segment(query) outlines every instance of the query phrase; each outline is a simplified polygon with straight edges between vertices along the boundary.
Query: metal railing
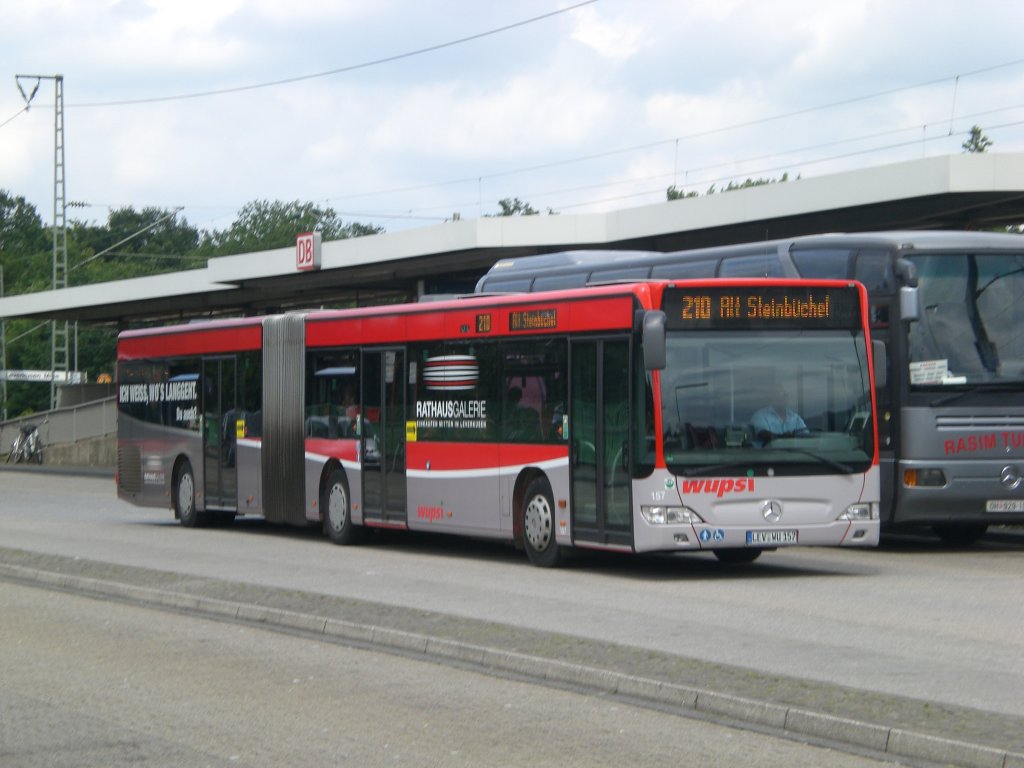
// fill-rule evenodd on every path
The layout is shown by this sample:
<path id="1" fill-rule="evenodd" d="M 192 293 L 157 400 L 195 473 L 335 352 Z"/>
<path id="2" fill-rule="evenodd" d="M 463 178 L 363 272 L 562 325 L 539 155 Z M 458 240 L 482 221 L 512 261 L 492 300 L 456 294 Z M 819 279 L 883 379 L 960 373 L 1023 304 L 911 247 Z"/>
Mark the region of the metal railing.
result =
<path id="1" fill-rule="evenodd" d="M 73 444 L 86 439 L 115 435 L 117 430 L 117 403 L 115 397 L 108 397 L 97 400 L 60 408 L 17 419 L 0 422 L 0 455 L 6 456 L 23 423 L 41 425 L 40 436 L 44 447 L 65 444 Z"/>

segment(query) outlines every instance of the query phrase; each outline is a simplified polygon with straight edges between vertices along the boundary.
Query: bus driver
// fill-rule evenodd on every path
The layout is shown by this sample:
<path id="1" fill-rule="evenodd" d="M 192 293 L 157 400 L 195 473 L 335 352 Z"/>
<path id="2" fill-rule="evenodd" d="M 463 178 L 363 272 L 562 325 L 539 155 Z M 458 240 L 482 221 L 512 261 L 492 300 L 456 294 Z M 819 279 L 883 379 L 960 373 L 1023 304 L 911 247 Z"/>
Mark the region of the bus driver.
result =
<path id="1" fill-rule="evenodd" d="M 751 418 L 755 438 L 754 443 L 758 448 L 766 445 L 775 437 L 809 434 L 809 430 L 801 416 L 788 407 L 789 399 L 788 392 L 780 383 L 773 391 L 771 403 L 755 412 Z"/>

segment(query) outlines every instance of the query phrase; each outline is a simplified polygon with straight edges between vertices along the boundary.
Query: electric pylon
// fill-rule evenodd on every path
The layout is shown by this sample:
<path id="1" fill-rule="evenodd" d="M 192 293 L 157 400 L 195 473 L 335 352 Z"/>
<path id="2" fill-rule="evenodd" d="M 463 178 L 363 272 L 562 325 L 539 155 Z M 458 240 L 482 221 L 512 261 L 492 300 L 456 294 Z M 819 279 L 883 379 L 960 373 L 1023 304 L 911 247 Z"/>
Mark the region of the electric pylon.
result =
<path id="1" fill-rule="evenodd" d="M 63 88 L 63 75 L 52 76 L 34 75 L 16 75 L 16 82 L 28 108 L 43 79 L 52 79 L 55 83 L 54 153 L 53 257 L 52 262 L 52 288 L 56 290 L 67 287 L 66 195 L 65 172 Z M 68 321 L 52 320 L 51 325 L 51 377 L 50 408 L 55 408 L 57 404 L 58 378 L 67 381 L 69 368 L 69 340 Z M 35 86 L 27 96 L 21 84 L 22 79 L 35 80 Z"/>

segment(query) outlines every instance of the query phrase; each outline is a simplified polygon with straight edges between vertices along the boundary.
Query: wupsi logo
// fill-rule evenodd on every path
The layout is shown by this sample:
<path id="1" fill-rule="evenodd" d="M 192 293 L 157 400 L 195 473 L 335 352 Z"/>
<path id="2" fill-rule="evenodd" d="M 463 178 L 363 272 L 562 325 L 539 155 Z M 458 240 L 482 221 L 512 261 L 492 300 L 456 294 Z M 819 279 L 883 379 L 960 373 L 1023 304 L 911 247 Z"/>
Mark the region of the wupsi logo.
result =
<path id="1" fill-rule="evenodd" d="M 727 494 L 734 493 L 753 493 L 755 489 L 754 478 L 726 478 L 722 479 L 682 479 L 681 494 L 712 494 L 720 498 Z"/>
<path id="2" fill-rule="evenodd" d="M 420 505 L 417 510 L 417 517 L 431 522 L 435 522 L 441 519 L 446 515 L 442 506 L 434 506 Z"/>

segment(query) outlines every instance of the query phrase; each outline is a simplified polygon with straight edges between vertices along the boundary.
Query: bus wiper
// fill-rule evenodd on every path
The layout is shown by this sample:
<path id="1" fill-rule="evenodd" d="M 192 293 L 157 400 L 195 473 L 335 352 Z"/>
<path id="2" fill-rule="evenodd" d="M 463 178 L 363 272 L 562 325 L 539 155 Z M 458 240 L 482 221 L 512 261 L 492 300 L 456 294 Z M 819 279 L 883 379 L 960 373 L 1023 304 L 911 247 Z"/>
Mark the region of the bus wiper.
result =
<path id="1" fill-rule="evenodd" d="M 691 477 L 715 474 L 728 470 L 734 470 L 738 469 L 746 472 L 750 470 L 750 462 L 733 462 L 710 465 L 687 467 L 680 470 L 678 474 L 687 477 Z"/>
<path id="2" fill-rule="evenodd" d="M 989 372 L 994 373 L 998 370 L 999 362 L 998 347 L 990 338 L 979 308 L 980 292 L 989 286 L 987 285 L 979 291 L 978 286 L 979 277 L 977 259 L 976 255 L 969 255 L 968 260 L 968 278 L 966 299 L 968 318 L 975 335 L 975 347 L 982 364 Z"/>
<path id="3" fill-rule="evenodd" d="M 937 407 L 951 403 L 973 393 L 980 392 L 1015 392 L 1024 390 L 1024 380 L 1013 380 L 1015 381 L 992 382 L 974 385 L 969 385 L 969 389 L 962 389 L 942 396 L 932 401 L 929 405 L 932 407 Z"/>
<path id="4" fill-rule="evenodd" d="M 756 462 L 747 461 L 743 462 L 722 463 L 702 466 L 688 467 L 678 470 L 677 474 L 686 477 L 693 477 L 717 474 L 729 470 L 742 470 L 745 474 L 751 471 L 751 465 L 767 463 L 764 459 Z M 803 454 L 810 457 L 833 469 L 846 474 L 854 473 L 854 468 L 846 464 L 806 449 L 790 447 L 775 447 L 764 450 Z"/>
<path id="5" fill-rule="evenodd" d="M 833 469 L 846 474 L 853 474 L 854 468 L 844 463 L 835 460 L 823 455 L 806 449 L 793 447 L 776 447 L 771 450 L 782 451 L 789 453 L 797 453 L 809 456 Z"/>

